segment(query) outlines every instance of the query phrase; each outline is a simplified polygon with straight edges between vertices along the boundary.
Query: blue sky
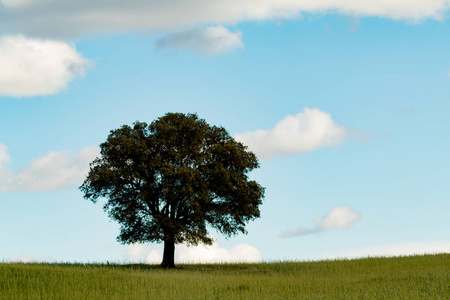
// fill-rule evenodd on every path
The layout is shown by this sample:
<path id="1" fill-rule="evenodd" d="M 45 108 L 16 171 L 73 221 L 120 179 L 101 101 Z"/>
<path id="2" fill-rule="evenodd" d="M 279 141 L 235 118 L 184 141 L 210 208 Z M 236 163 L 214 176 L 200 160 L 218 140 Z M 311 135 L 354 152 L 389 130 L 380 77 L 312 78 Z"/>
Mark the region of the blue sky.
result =
<path id="1" fill-rule="evenodd" d="M 267 190 L 261 218 L 247 225 L 248 234 L 226 239 L 211 230 L 218 243 L 209 249 L 177 247 L 177 261 L 219 260 L 224 261 L 249 260 L 312 259 L 374 255 L 394 255 L 429 252 L 450 252 L 449 151 L 450 40 L 447 13 L 450 2 L 445 0 L 390 3 L 382 0 L 367 1 L 331 0 L 320 4 L 310 1 L 252 1 L 245 5 L 236 0 L 227 0 L 227 10 L 212 1 L 199 1 L 192 7 L 178 0 L 159 5 L 154 1 L 137 1 L 124 7 L 122 1 L 74 1 L 0 0 L 0 152 L 0 260 L 75 261 L 138 261 L 157 262 L 160 258 L 161 245 L 121 245 L 115 241 L 120 227 L 109 220 L 100 205 L 84 200 L 77 187 L 82 183 L 90 162 L 98 153 L 98 145 L 106 140 L 109 131 L 136 120 L 150 122 L 168 112 L 196 113 L 210 124 L 221 125 L 258 155 L 262 166 L 251 174 Z"/>

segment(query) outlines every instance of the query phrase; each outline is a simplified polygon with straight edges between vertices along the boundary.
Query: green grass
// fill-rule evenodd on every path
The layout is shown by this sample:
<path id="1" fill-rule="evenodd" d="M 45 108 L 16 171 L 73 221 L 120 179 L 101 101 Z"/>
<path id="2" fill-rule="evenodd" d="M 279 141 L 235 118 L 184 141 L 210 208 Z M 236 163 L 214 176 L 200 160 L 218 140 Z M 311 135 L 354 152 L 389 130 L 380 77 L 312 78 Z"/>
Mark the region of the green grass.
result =
<path id="1" fill-rule="evenodd" d="M 86 264 L 42 264 L 4 263 L 0 264 L 0 299 L 450 299 L 450 254 L 389 258 L 375 258 L 312 262 L 287 262 L 246 264 L 177 265 L 177 269 L 166 270 L 153 266 L 140 264 L 126 265 Z"/>

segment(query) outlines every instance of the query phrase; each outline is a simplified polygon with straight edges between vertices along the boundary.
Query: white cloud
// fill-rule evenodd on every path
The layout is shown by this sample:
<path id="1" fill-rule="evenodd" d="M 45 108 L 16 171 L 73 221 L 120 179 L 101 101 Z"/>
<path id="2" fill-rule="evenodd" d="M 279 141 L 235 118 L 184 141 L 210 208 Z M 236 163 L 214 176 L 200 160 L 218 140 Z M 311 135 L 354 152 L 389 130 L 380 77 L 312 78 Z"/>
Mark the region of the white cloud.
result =
<path id="1" fill-rule="evenodd" d="M 294 116 L 289 115 L 276 124 L 275 128 L 268 130 L 259 129 L 253 132 L 247 132 L 235 135 L 235 139 L 245 144 L 252 151 L 261 158 L 269 159 L 278 156 L 292 155 L 301 153 L 310 152 L 322 147 L 331 147 L 341 145 L 351 131 L 335 123 L 332 119 L 330 114 L 323 112 L 316 108 L 311 109 L 305 107 L 303 111 Z"/>
<path id="2" fill-rule="evenodd" d="M 34 263 L 38 261 L 33 257 L 28 255 L 22 255 L 20 256 L 15 260 L 14 261 L 14 262 L 29 263 Z"/>
<path id="3" fill-rule="evenodd" d="M 176 257 L 179 262 L 194 263 L 220 263 L 243 262 L 251 263 L 256 262 L 262 262 L 262 256 L 256 248 L 247 244 L 239 244 L 229 249 L 220 248 L 216 242 L 210 246 L 203 246 L 189 247 L 182 244 L 179 248 Z"/>
<path id="4" fill-rule="evenodd" d="M 331 210 L 324 216 L 317 216 L 315 222 L 316 220 L 316 225 L 317 229 L 323 231 L 348 228 L 360 221 L 361 215 L 353 210 L 346 206 L 340 207 L 335 207 Z"/>
<path id="5" fill-rule="evenodd" d="M 162 262 L 162 253 L 160 250 L 154 249 L 150 246 L 142 244 L 132 244 L 127 247 L 127 249 L 123 255 L 126 259 L 134 263 L 140 263 L 144 262 L 150 264 L 158 264 Z"/>
<path id="6" fill-rule="evenodd" d="M 225 263 L 246 262 L 250 263 L 262 261 L 262 254 L 254 247 L 247 244 L 239 244 L 229 249 L 221 248 L 216 241 L 210 246 L 199 245 L 190 247 L 184 244 L 176 245 L 175 252 L 175 263 Z M 162 252 L 152 247 L 141 244 L 134 244 L 129 246 L 124 256 L 128 260 L 135 262 L 144 262 L 152 264 L 159 264 L 162 260 Z"/>
<path id="7" fill-rule="evenodd" d="M 243 48 L 244 45 L 241 39 L 242 35 L 241 31 L 231 32 L 226 28 L 222 26 L 211 26 L 203 29 L 196 29 L 170 34 L 162 38 L 157 41 L 157 49 L 164 50 L 174 51 L 178 49 L 184 49 L 192 51 L 199 54 L 218 54 L 228 52 L 238 48 Z"/>
<path id="8" fill-rule="evenodd" d="M 50 152 L 43 156 L 38 158 L 25 167 L 16 171 L 8 168 L 5 164 L 10 160 L 6 145 L 0 143 L 0 192 L 43 192 L 67 188 L 77 185 L 82 183 L 89 169 L 89 163 L 99 155 L 99 151 L 98 147 L 88 147 L 83 149 L 74 157 L 70 156 L 70 151 Z"/>
<path id="9" fill-rule="evenodd" d="M 298 227 L 297 229 L 291 230 L 286 231 L 280 234 L 280 238 L 286 238 L 299 236 L 303 236 L 324 231 L 336 230 L 340 230 L 345 229 L 351 227 L 361 220 L 361 215 L 357 212 L 346 206 L 340 207 L 335 207 L 328 212 L 325 216 L 316 216 L 315 220 L 315 224 L 314 228 Z"/>
<path id="10" fill-rule="evenodd" d="M 450 0 L 368 0 L 364 1 L 348 0 L 323 0 L 319 1 L 303 0 L 225 0 L 221 1 L 201 0 L 196 1 L 174 0 L 161 1 L 157 0 L 136 0 L 132 1 L 110 0 L 0 0 L 4 7 L 0 9 L 0 31 L 7 34 L 14 33 L 22 33 L 28 35 L 60 37 L 71 37 L 102 32 L 118 32 L 140 30 L 154 31 L 177 30 L 182 30 L 210 24 L 235 24 L 243 21 L 291 18 L 303 13 L 335 13 L 357 17 L 374 16 L 386 18 L 419 21 L 429 18 L 442 19 L 449 8 Z"/>
<path id="11" fill-rule="evenodd" d="M 76 77 L 83 76 L 86 70 L 90 66 L 90 62 L 79 54 L 74 47 L 62 42 L 55 41 L 24 38 L 26 37 L 18 35 L 16 36 L 5 36 L 0 39 L 0 96 L 11 96 L 16 97 L 54 94 L 67 87 L 68 83 Z"/>
<path id="12" fill-rule="evenodd" d="M 419 255 L 424 254 L 450 253 L 450 241 L 433 241 L 431 242 L 420 242 L 400 243 L 396 244 L 382 245 L 366 248 L 356 250 L 337 256 L 343 258 L 358 258 L 362 257 L 395 256 Z"/>

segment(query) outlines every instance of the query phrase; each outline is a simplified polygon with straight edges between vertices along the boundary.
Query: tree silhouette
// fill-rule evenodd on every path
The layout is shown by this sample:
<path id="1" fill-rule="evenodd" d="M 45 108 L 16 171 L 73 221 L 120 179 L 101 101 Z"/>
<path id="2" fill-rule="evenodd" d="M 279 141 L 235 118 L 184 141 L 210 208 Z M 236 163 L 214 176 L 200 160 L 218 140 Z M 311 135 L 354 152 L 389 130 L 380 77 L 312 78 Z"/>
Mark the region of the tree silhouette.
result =
<path id="1" fill-rule="evenodd" d="M 246 234 L 245 225 L 251 220 L 260 217 L 259 207 L 264 196 L 264 188 L 254 181 L 249 180 L 248 173 L 259 166 L 256 156 L 241 143 L 234 140 L 223 127 L 211 126 L 195 114 L 169 113 L 148 124 L 136 121 L 133 127 L 125 125 L 118 129 L 111 131 L 106 141 L 100 145 L 101 155 L 91 163 L 89 172 L 80 189 L 84 194 L 84 198 L 96 203 L 99 198 L 107 198 L 103 207 L 110 217 L 121 225 L 118 241 L 124 244 L 140 242 L 164 242 L 164 251 L 161 266 L 170 268 L 174 267 L 175 244 L 185 242 L 191 245 L 204 244 L 210 245 L 214 241 L 208 234 L 207 225 L 229 237 L 241 232 Z"/>

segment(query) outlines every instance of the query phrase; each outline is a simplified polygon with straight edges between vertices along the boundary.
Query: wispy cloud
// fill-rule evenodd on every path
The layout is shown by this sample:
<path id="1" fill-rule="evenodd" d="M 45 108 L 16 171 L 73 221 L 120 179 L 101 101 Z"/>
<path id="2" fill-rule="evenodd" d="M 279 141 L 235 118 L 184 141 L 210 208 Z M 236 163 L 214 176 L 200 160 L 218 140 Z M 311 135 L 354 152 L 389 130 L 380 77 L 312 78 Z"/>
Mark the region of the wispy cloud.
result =
<path id="1" fill-rule="evenodd" d="M 82 149 L 77 155 L 72 156 L 70 151 L 50 152 L 43 156 L 36 159 L 25 167 L 16 171 L 7 167 L 11 160 L 6 145 L 0 143 L 0 192 L 44 192 L 68 188 L 81 184 L 89 169 L 89 163 L 99 155 L 99 151 L 98 147 L 89 147 Z"/>
<path id="2" fill-rule="evenodd" d="M 213 54 L 220 54 L 232 51 L 238 48 L 243 48 L 244 45 L 241 39 L 242 35 L 241 31 L 231 32 L 226 28 L 222 26 L 213 26 L 202 29 L 195 29 L 169 34 L 157 41 L 157 50 L 164 50 L 174 52 L 180 49 L 191 51 L 200 54 L 212 55 Z"/>
<path id="3" fill-rule="evenodd" d="M 289 115 L 279 122 L 273 129 L 267 130 L 259 129 L 252 132 L 247 132 L 235 135 L 236 139 L 244 144 L 260 158 L 269 159 L 278 156 L 284 156 L 310 152 L 322 147 L 333 147 L 341 145 L 349 135 L 354 134 L 354 131 L 348 129 L 338 124 L 332 119 L 330 114 L 323 112 L 316 108 L 304 108 L 303 112 L 299 113 L 294 116 Z"/>
<path id="4" fill-rule="evenodd" d="M 290 230 L 283 232 L 279 235 L 279 237 L 284 238 L 294 237 L 299 236 L 303 236 L 311 234 L 318 233 L 319 231 L 321 231 L 316 228 L 297 227 L 296 229 Z"/>
<path id="5" fill-rule="evenodd" d="M 317 216 L 315 219 L 315 224 L 314 228 L 299 227 L 293 230 L 289 230 L 282 233 L 280 235 L 281 238 L 286 238 L 309 235 L 310 234 L 333 230 L 340 230 L 345 229 L 351 227 L 361 220 L 361 215 L 357 212 L 346 206 L 342 206 L 340 207 L 335 207 L 328 212 L 325 216 Z"/>
<path id="6" fill-rule="evenodd" d="M 74 46 L 61 42 L 55 41 L 24 38 L 26 37 L 18 35 L 16 36 L 5 36 L 0 39 L 0 96 L 27 97 L 39 95 L 47 95 L 54 94 L 67 87 L 68 83 L 72 80 L 77 77 L 83 76 L 88 67 L 92 64 L 90 61 L 82 57 L 76 50 Z"/>

